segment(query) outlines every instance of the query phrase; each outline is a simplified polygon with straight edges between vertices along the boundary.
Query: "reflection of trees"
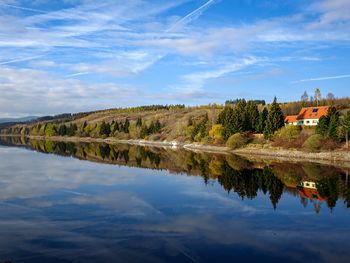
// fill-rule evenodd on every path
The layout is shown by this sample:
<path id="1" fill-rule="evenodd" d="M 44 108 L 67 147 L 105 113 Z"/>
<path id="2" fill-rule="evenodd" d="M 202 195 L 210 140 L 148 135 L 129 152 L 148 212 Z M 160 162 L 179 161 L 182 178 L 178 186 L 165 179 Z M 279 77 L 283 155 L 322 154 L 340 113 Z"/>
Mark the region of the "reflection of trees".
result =
<path id="1" fill-rule="evenodd" d="M 323 197 L 326 197 L 328 206 L 332 209 L 335 206 L 338 199 L 339 191 L 340 179 L 341 178 L 333 176 L 329 176 L 331 177 L 324 177 L 317 181 L 316 183 L 319 194 Z"/>
<path id="2" fill-rule="evenodd" d="M 206 184 L 211 180 L 217 180 L 226 191 L 236 193 L 241 198 L 254 199 L 259 191 L 269 196 L 273 207 L 276 208 L 284 190 L 295 197 L 300 195 L 296 187 L 300 181 L 311 181 L 316 182 L 318 192 L 321 197 L 321 202 L 326 202 L 330 208 L 334 208 L 339 198 L 342 198 L 346 206 L 350 208 L 350 189 L 344 173 L 332 167 L 308 164 L 301 164 L 272 163 L 268 166 L 262 163 L 253 163 L 243 158 L 232 155 L 207 154 L 181 150 L 174 151 L 169 149 L 147 147 L 131 145 L 111 145 L 103 143 L 79 143 L 33 140 L 17 137 L 5 137 L 0 139 L 0 143 L 4 145 L 15 145 L 32 149 L 40 152 L 57 154 L 91 161 L 153 169 L 165 169 L 175 173 L 185 173 L 189 175 L 200 175 Z M 306 206 L 310 200 L 300 196 L 302 205 Z"/>
<path id="3" fill-rule="evenodd" d="M 283 192 L 283 184 L 281 180 L 274 176 L 271 168 L 266 167 L 263 169 L 246 170 L 248 169 L 237 170 L 233 169 L 226 161 L 222 164 L 223 173 L 218 179 L 219 182 L 227 192 L 233 191 L 237 193 L 239 197 L 243 199 L 246 197 L 249 199 L 254 199 L 257 195 L 257 193 L 260 189 L 265 195 L 268 191 L 272 205 L 275 208 Z"/>

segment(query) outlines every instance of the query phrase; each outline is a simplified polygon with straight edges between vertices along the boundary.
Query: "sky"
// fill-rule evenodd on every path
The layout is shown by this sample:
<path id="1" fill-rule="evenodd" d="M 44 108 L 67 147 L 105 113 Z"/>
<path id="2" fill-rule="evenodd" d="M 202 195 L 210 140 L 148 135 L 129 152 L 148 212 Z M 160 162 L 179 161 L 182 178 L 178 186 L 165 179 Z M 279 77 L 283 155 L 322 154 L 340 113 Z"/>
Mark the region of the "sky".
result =
<path id="1" fill-rule="evenodd" d="M 71 112 L 78 112 L 109 108 L 156 104 L 172 104 L 199 105 L 211 103 L 224 103 L 228 98 L 265 99 L 268 103 L 275 96 L 281 101 L 299 100 L 305 89 L 311 97 L 318 87 L 324 97 L 331 91 L 336 97 L 350 96 L 350 0 L 319 0 L 315 1 L 293 0 L 115 0 L 96 1 L 90 0 L 0 0 L 0 117 L 18 117 L 30 115 L 47 115 Z"/>

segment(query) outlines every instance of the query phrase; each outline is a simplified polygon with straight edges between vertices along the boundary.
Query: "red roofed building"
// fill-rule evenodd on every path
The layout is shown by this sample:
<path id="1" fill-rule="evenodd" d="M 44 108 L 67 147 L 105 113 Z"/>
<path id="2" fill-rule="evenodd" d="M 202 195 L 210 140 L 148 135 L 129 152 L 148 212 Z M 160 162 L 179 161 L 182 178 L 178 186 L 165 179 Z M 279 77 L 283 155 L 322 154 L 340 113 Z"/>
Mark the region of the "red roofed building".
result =
<path id="1" fill-rule="evenodd" d="M 302 108 L 298 115 L 292 116 L 287 116 L 285 119 L 285 124 L 288 125 L 298 125 L 315 126 L 318 124 L 318 120 L 323 116 L 327 115 L 328 110 L 329 106 L 321 106 L 319 107 L 306 107 Z"/>
<path id="2" fill-rule="evenodd" d="M 288 125 L 296 125 L 298 124 L 298 120 L 297 119 L 298 115 L 295 115 L 291 116 L 286 116 L 285 120 L 285 124 Z"/>

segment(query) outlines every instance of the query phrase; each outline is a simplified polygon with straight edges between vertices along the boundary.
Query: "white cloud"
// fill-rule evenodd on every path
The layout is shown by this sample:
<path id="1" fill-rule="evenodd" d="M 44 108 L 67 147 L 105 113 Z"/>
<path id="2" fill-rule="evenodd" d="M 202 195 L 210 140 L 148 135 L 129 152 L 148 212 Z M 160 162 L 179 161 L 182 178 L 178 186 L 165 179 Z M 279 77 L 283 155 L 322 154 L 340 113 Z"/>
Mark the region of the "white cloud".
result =
<path id="1" fill-rule="evenodd" d="M 16 69 L 5 67 L 0 67 L 0 112 L 5 115 L 9 115 L 18 116 L 26 114 L 43 115 L 59 113 L 63 111 L 68 112 L 73 112 L 122 106 L 129 105 L 131 98 L 135 98 L 135 95 L 140 93 L 136 88 L 124 85 L 119 85 L 111 83 L 99 84 L 85 84 L 79 80 L 71 79 L 63 79 L 43 71 L 28 69 Z M 138 100 L 133 99 L 134 103 L 138 103 Z"/>
<path id="2" fill-rule="evenodd" d="M 56 82 L 56 86 L 72 85 L 86 92 L 83 98 L 95 106 L 100 104 L 92 90 L 97 89 L 98 84 L 88 85 L 73 79 L 86 74 L 102 83 L 98 86 L 121 87 L 110 80 L 126 82 L 137 80 L 138 74 L 150 68 L 160 60 L 175 56 L 177 60 L 176 69 L 186 66 L 191 67 L 188 75 L 181 72 L 172 78 L 174 74 L 168 69 L 169 79 L 172 89 L 165 95 L 169 98 L 192 98 L 209 97 L 213 94 L 202 89 L 207 82 L 233 72 L 239 71 L 247 67 L 239 58 L 252 56 L 259 57 L 267 56 L 265 61 L 287 63 L 296 59 L 320 58 L 311 51 L 323 45 L 327 46 L 350 42 L 349 19 L 349 0 L 319 1 L 310 4 L 300 14 L 262 19 L 251 22 L 227 23 L 220 25 L 220 21 L 214 24 L 205 21 L 205 14 L 211 6 L 221 2 L 212 0 L 191 3 L 197 8 L 190 10 L 183 16 L 179 16 L 173 11 L 177 7 L 193 0 L 171 1 L 149 1 L 135 0 L 131 1 L 111 0 L 101 2 L 68 0 L 71 7 L 45 11 L 51 7 L 39 0 L 29 5 L 19 1 L 0 1 L 0 9 L 5 11 L 0 13 L 0 65 L 9 65 L 22 68 L 27 73 L 25 67 L 49 72 L 56 71 L 54 77 L 50 76 L 50 82 Z M 52 85 L 39 84 L 42 90 L 40 94 L 50 94 Z M 37 91 L 36 80 L 28 82 L 26 89 L 33 89 L 33 93 Z M 29 109 L 38 102 L 34 99 L 25 103 Z M 165 94 L 150 94 L 153 98 L 161 97 Z M 200 16 L 203 20 L 199 26 L 195 22 Z M 187 62 L 190 61 L 201 61 L 197 64 Z M 5 92 L 12 92 L 16 88 L 12 85 L 12 89 Z M 7 99 L 15 100 L 8 95 Z M 64 78 L 57 84 L 59 78 Z M 300 52 L 304 48 L 307 52 Z M 89 94 L 95 97 L 88 98 Z M 51 75 L 47 73 L 44 78 Z M 45 55 L 45 60 L 40 59 Z M 24 84 L 20 83 L 23 90 Z"/>

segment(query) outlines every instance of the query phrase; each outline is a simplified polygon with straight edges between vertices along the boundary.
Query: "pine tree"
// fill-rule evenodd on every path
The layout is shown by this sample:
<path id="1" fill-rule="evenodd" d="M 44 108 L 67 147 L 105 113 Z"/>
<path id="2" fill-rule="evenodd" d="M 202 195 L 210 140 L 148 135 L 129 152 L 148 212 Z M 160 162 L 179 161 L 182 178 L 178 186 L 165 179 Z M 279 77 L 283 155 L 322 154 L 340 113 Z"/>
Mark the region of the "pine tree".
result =
<path id="1" fill-rule="evenodd" d="M 123 126 L 123 130 L 125 133 L 129 133 L 129 129 L 130 123 L 128 118 L 127 117 Z"/>
<path id="2" fill-rule="evenodd" d="M 333 106 L 329 108 L 326 116 L 322 116 L 319 120 L 318 124 L 316 127 L 316 133 L 334 140 L 338 140 L 339 139 L 338 132 L 338 128 L 340 124 L 340 114 L 334 106 Z"/>
<path id="3" fill-rule="evenodd" d="M 136 127 L 141 127 L 142 125 L 142 121 L 141 117 L 138 117 L 136 123 Z"/>
<path id="4" fill-rule="evenodd" d="M 266 124 L 264 131 L 264 135 L 266 139 L 271 139 L 274 133 L 280 128 L 284 126 L 284 117 L 281 109 L 278 103 L 277 104 L 277 99 L 275 96 L 273 102 L 271 105 L 270 110 L 267 117 Z"/>
<path id="5" fill-rule="evenodd" d="M 247 104 L 245 100 L 246 99 L 243 99 L 239 101 L 234 109 L 234 122 L 233 126 L 235 130 L 235 132 L 243 132 L 249 130 L 249 123 L 247 111 Z"/>
<path id="6" fill-rule="evenodd" d="M 327 116 L 324 116 L 320 117 L 320 118 L 316 127 L 316 131 L 315 131 L 316 133 L 321 135 L 325 137 L 327 135 L 329 123 L 329 117 Z"/>
<path id="7" fill-rule="evenodd" d="M 59 128 L 58 134 L 61 136 L 65 136 L 67 131 L 67 129 L 66 125 L 62 124 L 64 125 L 60 125 Z"/>
<path id="8" fill-rule="evenodd" d="M 259 113 L 257 104 L 253 101 L 248 101 L 246 108 L 247 126 L 247 130 L 252 132 L 256 131 L 256 128 L 258 123 L 259 117 Z"/>
<path id="9" fill-rule="evenodd" d="M 256 127 L 256 131 L 260 133 L 263 133 L 266 125 L 267 115 L 268 117 L 268 111 L 266 107 L 264 107 L 263 111 L 259 113 L 259 117 L 258 122 Z"/>
<path id="10" fill-rule="evenodd" d="M 162 126 L 159 120 L 156 120 L 155 125 L 155 130 L 156 132 L 160 132 L 160 131 L 162 127 Z"/>
<path id="11" fill-rule="evenodd" d="M 233 115 L 234 111 L 232 107 L 226 107 L 222 116 L 223 134 L 224 139 L 227 140 L 231 135 L 235 133 L 235 128 L 233 124 L 234 123 L 233 119 Z"/>
<path id="12" fill-rule="evenodd" d="M 330 138 L 335 141 L 338 140 L 338 131 L 339 119 L 337 115 L 332 115 L 329 120 L 329 124 L 327 134 L 328 138 Z"/>

